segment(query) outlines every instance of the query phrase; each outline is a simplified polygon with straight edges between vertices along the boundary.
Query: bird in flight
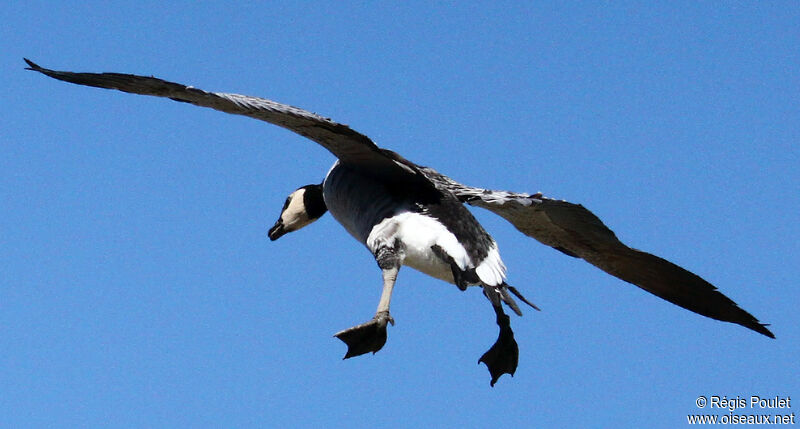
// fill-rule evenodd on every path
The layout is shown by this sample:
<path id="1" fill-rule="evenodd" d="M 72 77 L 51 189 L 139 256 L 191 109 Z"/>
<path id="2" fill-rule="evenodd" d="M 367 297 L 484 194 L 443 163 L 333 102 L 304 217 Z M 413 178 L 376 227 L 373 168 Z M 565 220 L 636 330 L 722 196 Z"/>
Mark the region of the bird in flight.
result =
<path id="1" fill-rule="evenodd" d="M 416 164 L 389 150 L 378 147 L 371 139 L 345 125 L 302 109 L 261 98 L 237 94 L 210 92 L 152 77 L 115 73 L 79 73 L 46 69 L 25 58 L 29 69 L 66 82 L 138 94 L 162 97 L 264 121 L 290 130 L 315 142 L 338 158 L 321 182 L 300 187 L 288 196 L 278 218 L 268 235 L 271 241 L 309 225 L 328 212 L 357 240 L 372 253 L 382 274 L 383 289 L 375 316 L 368 321 L 335 334 L 348 348 L 344 359 L 381 350 L 387 339 L 387 324 L 395 324 L 388 309 L 400 266 L 405 265 L 455 285 L 462 291 L 471 286 L 478 286 L 492 305 L 499 330 L 497 341 L 478 359 L 489 369 L 492 387 L 502 374 L 514 375 L 518 362 L 518 347 L 503 304 L 522 316 L 514 297 L 536 309 L 516 288 L 506 283 L 506 268 L 500 257 L 497 244 L 464 205 L 480 207 L 503 217 L 522 233 L 571 257 L 580 258 L 614 276 L 681 307 L 710 318 L 737 324 L 774 339 L 768 328 L 701 277 L 660 257 L 627 246 L 596 216 L 581 205 L 533 194 L 491 190 L 464 185 L 430 168 Z"/>

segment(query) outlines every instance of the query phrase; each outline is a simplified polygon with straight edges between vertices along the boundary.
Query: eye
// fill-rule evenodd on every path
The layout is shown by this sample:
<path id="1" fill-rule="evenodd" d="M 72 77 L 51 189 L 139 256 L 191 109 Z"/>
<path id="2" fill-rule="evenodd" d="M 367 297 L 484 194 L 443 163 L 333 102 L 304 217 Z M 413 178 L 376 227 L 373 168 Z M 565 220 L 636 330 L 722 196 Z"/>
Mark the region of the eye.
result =
<path id="1" fill-rule="evenodd" d="M 286 199 L 282 209 L 282 212 L 286 210 L 286 209 L 289 205 L 292 198 L 291 195 L 286 198 Z"/>

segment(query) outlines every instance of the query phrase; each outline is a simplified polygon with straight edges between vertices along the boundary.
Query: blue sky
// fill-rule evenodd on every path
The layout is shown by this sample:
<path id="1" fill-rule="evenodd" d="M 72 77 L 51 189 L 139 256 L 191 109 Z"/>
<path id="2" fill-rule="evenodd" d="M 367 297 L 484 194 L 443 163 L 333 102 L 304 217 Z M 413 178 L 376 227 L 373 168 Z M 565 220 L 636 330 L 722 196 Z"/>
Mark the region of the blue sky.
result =
<path id="1" fill-rule="evenodd" d="M 798 322 L 800 138 L 800 8 L 796 2 L 574 3 L 432 5 L 424 1 L 365 6 L 346 2 L 220 6 L 187 2 L 83 2 L 4 2 L 2 77 L 4 97 L 0 110 L 0 422 L 3 427 L 398 427 L 673 427 L 684 425 L 699 395 L 800 397 L 797 361 L 800 351 Z M 497 336 L 491 307 L 476 289 L 464 291 L 406 268 L 401 271 L 392 306 L 396 323 L 382 352 L 342 362 L 345 346 L 331 334 L 372 317 L 380 292 L 380 272 L 368 252 L 328 216 L 307 229 L 272 243 L 266 235 L 290 190 L 321 180 L 334 158 L 313 143 L 271 125 L 175 102 L 65 84 L 24 70 L 23 56 L 55 69 L 147 74 L 209 90 L 251 94 L 306 108 L 349 125 L 412 160 L 475 186 L 531 192 L 585 204 L 630 245 L 663 256 L 706 278 L 773 329 L 777 340 L 690 313 L 521 235 L 501 219 L 483 211 L 475 213 L 498 242 L 513 285 L 543 309 L 512 320 L 521 353 L 518 372 L 490 389 L 488 371 L 476 362 Z"/>

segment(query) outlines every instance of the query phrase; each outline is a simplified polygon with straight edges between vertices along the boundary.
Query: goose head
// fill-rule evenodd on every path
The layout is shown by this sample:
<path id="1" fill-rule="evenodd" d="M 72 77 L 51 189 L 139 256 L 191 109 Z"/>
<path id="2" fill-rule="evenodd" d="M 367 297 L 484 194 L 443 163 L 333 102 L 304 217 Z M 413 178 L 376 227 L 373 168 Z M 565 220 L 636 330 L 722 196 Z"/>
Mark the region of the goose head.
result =
<path id="1" fill-rule="evenodd" d="M 304 186 L 294 191 L 287 197 L 279 217 L 275 224 L 269 229 L 268 236 L 273 241 L 290 232 L 296 231 L 312 223 L 321 217 L 327 210 L 323 197 L 322 188 L 322 184 L 314 184 Z"/>

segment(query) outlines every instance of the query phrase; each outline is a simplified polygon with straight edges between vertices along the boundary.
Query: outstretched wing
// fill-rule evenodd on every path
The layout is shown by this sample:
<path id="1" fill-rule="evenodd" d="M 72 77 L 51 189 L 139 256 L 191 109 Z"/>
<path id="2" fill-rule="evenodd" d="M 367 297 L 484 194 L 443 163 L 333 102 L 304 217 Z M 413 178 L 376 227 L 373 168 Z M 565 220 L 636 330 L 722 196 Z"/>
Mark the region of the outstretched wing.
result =
<path id="1" fill-rule="evenodd" d="M 169 98 L 173 100 L 210 108 L 231 114 L 242 115 L 271 123 L 292 131 L 319 144 L 331 152 L 342 162 L 371 175 L 377 176 L 387 181 L 407 184 L 411 182 L 424 188 L 433 186 L 418 170 L 416 165 L 389 151 L 380 148 L 366 136 L 345 125 L 302 109 L 261 98 L 237 94 L 208 92 L 200 89 L 152 77 L 115 73 L 79 73 L 46 69 L 25 58 L 29 69 L 59 80 L 81 85 L 110 89 L 131 93 Z"/>
<path id="2" fill-rule="evenodd" d="M 506 219 L 524 234 L 572 256 L 581 258 L 604 271 L 677 305 L 710 318 L 739 324 L 774 339 L 773 334 L 753 316 L 717 290 L 715 286 L 691 272 L 662 258 L 627 246 L 596 216 L 581 205 L 547 198 L 540 194 L 532 195 L 482 189 L 465 186 L 428 168 L 422 168 L 423 172 L 442 189 L 452 192 L 463 202 L 489 210 Z"/>

